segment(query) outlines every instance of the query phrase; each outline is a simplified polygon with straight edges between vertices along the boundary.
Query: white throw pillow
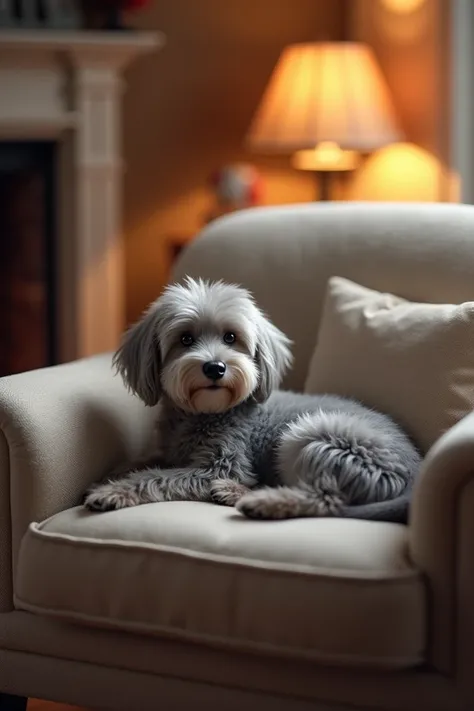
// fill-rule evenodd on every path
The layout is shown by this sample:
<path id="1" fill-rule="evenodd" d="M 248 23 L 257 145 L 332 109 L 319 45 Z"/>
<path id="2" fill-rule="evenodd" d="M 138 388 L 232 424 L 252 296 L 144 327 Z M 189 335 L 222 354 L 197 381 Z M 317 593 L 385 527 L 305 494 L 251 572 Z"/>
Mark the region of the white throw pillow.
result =
<path id="1" fill-rule="evenodd" d="M 332 277 L 328 284 L 316 348 L 311 361 L 305 387 L 306 392 L 338 394 L 358 399 L 370 406 L 389 414 L 405 428 L 424 453 L 447 430 L 474 408 L 474 301 L 458 305 L 414 303 L 391 294 L 377 292 L 340 277 Z"/>

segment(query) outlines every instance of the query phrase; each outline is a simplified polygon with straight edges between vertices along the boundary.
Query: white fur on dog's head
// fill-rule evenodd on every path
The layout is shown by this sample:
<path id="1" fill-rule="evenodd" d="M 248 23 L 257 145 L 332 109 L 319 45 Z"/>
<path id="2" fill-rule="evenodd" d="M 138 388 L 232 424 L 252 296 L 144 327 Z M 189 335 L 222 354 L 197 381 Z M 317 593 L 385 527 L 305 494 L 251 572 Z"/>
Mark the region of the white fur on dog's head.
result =
<path id="1" fill-rule="evenodd" d="M 157 403 L 163 390 L 179 408 L 191 413 L 211 413 L 224 412 L 252 396 L 259 402 L 265 401 L 273 389 L 278 387 L 285 372 L 291 363 L 290 340 L 265 317 L 248 291 L 238 286 L 221 282 L 207 282 L 187 277 L 184 283 L 168 286 L 161 297 L 150 306 L 140 321 L 126 333 L 122 345 L 114 356 L 114 361 L 128 388 L 150 406 Z M 203 364 L 210 361 L 221 361 L 227 367 L 224 376 L 213 384 L 203 372 Z M 230 333 L 235 334 L 235 343 L 225 343 L 224 336 Z M 191 345 L 182 345 L 182 336 L 192 337 Z"/>

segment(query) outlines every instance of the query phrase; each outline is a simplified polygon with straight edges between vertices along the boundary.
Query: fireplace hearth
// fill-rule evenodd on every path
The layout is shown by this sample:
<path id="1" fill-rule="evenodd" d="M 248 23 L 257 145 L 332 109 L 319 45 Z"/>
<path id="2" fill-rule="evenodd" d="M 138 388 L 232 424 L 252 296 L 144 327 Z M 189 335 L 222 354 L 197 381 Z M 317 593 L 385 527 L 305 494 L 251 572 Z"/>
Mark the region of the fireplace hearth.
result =
<path id="1" fill-rule="evenodd" d="M 55 277 L 56 268 L 55 257 L 55 168 L 56 146 L 54 142 L 0 142 L 0 377 L 11 374 L 55 364 L 57 360 L 57 345 Z"/>
<path id="2" fill-rule="evenodd" d="M 121 101 L 125 86 L 123 71 L 134 57 L 156 50 L 164 41 L 159 33 L 134 32 L 122 33 L 84 31 L 12 30 L 0 30 L 0 253 L 0 376 L 115 350 L 125 325 L 123 243 L 121 215 L 123 166 L 121 124 Z"/>

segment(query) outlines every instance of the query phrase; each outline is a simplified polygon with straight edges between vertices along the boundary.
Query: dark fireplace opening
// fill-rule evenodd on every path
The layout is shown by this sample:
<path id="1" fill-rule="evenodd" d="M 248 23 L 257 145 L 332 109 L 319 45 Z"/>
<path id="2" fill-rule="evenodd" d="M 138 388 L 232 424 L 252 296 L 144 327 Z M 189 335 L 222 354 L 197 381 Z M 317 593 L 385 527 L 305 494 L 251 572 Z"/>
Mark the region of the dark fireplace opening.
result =
<path id="1" fill-rule="evenodd" d="M 57 362 L 56 342 L 55 243 L 56 222 L 55 209 L 55 185 L 56 143 L 48 141 L 22 142 L 0 142 L 0 377 L 7 375 L 52 365 Z"/>

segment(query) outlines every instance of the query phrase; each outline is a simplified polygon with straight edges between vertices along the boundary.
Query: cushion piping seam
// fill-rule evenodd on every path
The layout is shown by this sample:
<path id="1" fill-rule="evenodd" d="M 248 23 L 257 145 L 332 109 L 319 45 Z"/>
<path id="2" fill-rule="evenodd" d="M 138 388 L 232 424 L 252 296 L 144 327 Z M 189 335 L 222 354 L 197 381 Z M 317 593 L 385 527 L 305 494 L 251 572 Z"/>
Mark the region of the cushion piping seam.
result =
<path id="1" fill-rule="evenodd" d="M 29 529 L 29 534 L 41 542 L 45 539 L 58 546 L 65 547 L 71 545 L 85 549 L 120 550 L 128 554 L 134 554 L 138 551 L 145 551 L 157 555 L 163 555 L 167 557 L 183 557 L 190 558 L 198 564 L 211 564 L 216 563 L 230 567 L 237 567 L 268 574 L 276 573 L 291 577 L 299 576 L 324 578 L 330 581 L 334 580 L 360 584 L 403 584 L 421 581 L 420 572 L 414 569 L 393 578 L 367 577 L 359 580 L 355 575 L 359 571 L 353 570 L 354 576 L 346 575 L 335 575 L 321 568 L 324 572 L 320 573 L 317 568 L 309 568 L 309 566 L 302 566 L 290 570 L 283 568 L 281 564 L 264 561 L 250 561 L 246 558 L 222 556 L 215 554 L 185 549 L 171 548 L 148 543 L 133 543 L 120 541 L 67 538 L 60 534 L 46 532 L 38 529 L 32 524 Z"/>

